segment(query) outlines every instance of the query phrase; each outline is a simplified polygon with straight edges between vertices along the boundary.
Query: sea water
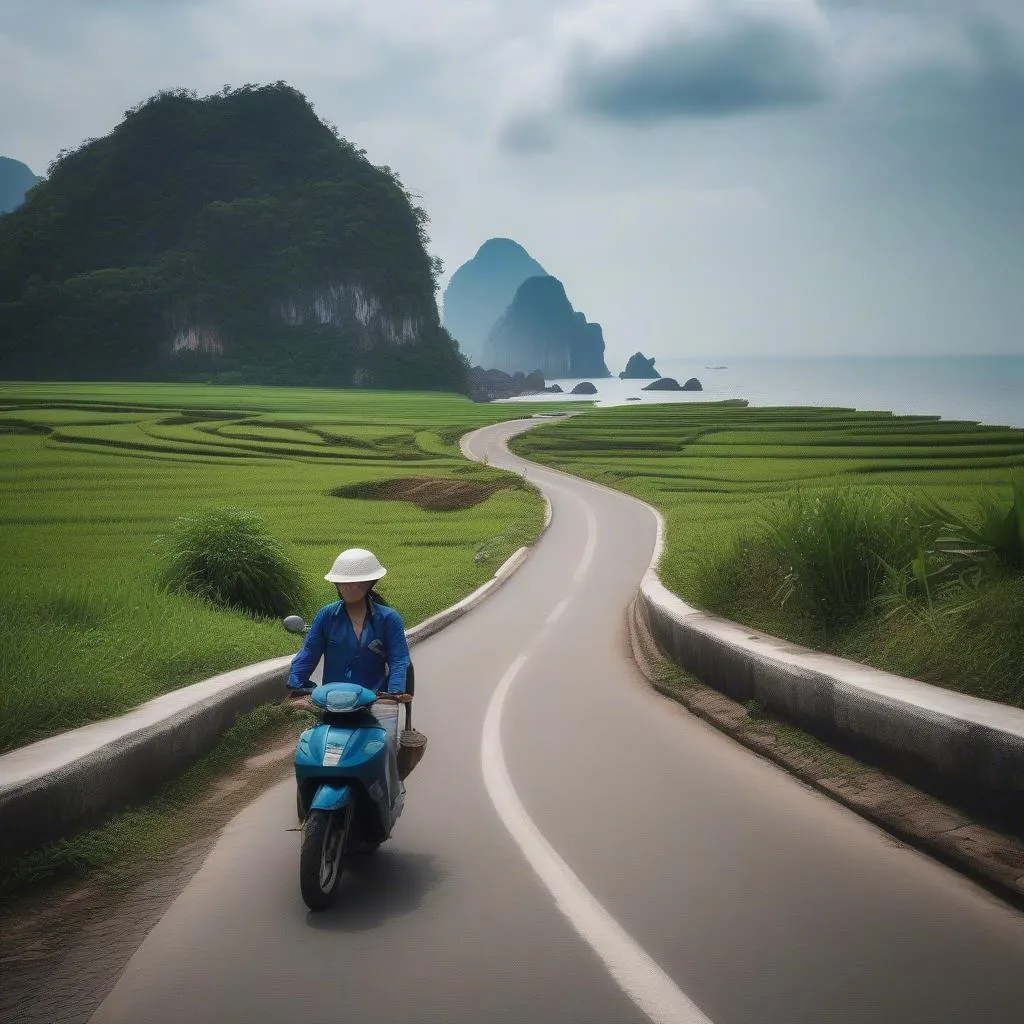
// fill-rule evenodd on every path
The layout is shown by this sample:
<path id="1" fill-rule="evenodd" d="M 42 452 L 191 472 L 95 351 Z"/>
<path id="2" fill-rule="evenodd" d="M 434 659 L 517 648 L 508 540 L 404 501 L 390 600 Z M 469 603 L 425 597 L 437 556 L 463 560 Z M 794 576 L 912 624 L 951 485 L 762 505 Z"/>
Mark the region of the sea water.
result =
<path id="1" fill-rule="evenodd" d="M 598 406 L 621 405 L 634 398 L 646 402 L 695 402 L 743 398 L 752 406 L 823 406 L 922 415 L 1024 428 L 1024 356 L 900 357 L 814 357 L 718 359 L 697 357 L 657 360 L 658 371 L 683 383 L 693 376 L 702 382 L 702 392 L 646 392 L 642 390 L 651 381 L 589 378 L 599 391 L 596 396 L 580 396 L 581 401 L 595 401 Z M 566 398 L 558 394 L 515 399 L 541 402 Z M 555 380 L 567 394 L 580 380 Z"/>

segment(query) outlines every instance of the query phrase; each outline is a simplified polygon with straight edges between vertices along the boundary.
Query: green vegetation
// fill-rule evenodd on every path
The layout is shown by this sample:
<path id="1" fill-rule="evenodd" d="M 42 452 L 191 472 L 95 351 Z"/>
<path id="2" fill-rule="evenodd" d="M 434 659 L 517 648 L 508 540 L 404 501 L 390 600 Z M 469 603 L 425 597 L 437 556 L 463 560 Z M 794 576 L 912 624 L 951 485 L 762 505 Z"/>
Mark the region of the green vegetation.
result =
<path id="1" fill-rule="evenodd" d="M 292 609 L 309 606 L 312 598 L 310 587 L 289 555 L 269 532 L 262 518 L 250 510 L 226 507 L 211 507 L 176 520 L 164 554 L 162 581 L 169 591 L 194 595 L 225 607 L 265 617 L 285 617 Z"/>
<path id="2" fill-rule="evenodd" d="M 659 570 L 665 584 L 690 603 L 786 639 L 968 693 L 1024 707 L 1024 575 L 1020 570 L 1024 500 L 1024 431 L 920 417 L 836 409 L 751 409 L 740 403 L 686 404 L 593 410 L 516 438 L 512 445 L 521 455 L 629 492 L 659 508 L 667 521 L 667 545 Z"/>
<path id="3" fill-rule="evenodd" d="M 61 153 L 23 205 L 0 221 L 0 378 L 217 380 L 222 383 L 263 383 L 467 390 L 466 366 L 455 344 L 440 325 L 434 296 L 440 262 L 427 253 L 427 215 L 390 168 L 373 166 L 362 151 L 318 118 L 306 98 L 279 82 L 262 88 L 250 85 L 203 98 L 183 89 L 161 93 L 133 108 L 108 135 Z"/>
<path id="4" fill-rule="evenodd" d="M 535 408 L 479 405 L 457 396 L 354 391 L 165 385 L 7 384 L 0 386 L 0 555 L 5 569 L 0 607 L 0 751 L 129 708 L 162 692 L 238 666 L 295 651 L 295 641 L 275 622 L 230 611 L 192 595 L 168 592 L 158 585 L 161 557 L 177 519 L 213 505 L 253 510 L 266 522 L 270 534 L 289 549 L 314 596 L 295 611 L 308 617 L 335 595 L 321 578 L 339 550 L 349 546 L 370 546 L 389 568 L 386 593 L 409 627 L 458 600 L 487 580 L 510 553 L 536 536 L 543 518 L 542 502 L 519 477 L 469 463 L 458 455 L 458 438 L 464 432 Z M 482 486 L 485 501 L 435 504 L 429 511 L 404 494 L 385 500 L 332 496 L 340 487 L 406 478 L 439 479 L 438 491 L 448 495 L 453 481 Z M 475 499 L 480 488 L 461 488 Z"/>
<path id="5" fill-rule="evenodd" d="M 824 629 L 841 629 L 863 615 L 880 595 L 892 575 L 913 566 L 930 525 L 918 510 L 890 491 L 862 490 L 851 487 L 835 487 L 824 490 L 797 490 L 788 495 L 781 506 L 770 510 L 760 525 L 758 542 L 777 565 L 787 569 L 780 591 L 782 603 L 794 598 Z M 757 558 L 742 541 L 737 556 L 741 567 Z"/>

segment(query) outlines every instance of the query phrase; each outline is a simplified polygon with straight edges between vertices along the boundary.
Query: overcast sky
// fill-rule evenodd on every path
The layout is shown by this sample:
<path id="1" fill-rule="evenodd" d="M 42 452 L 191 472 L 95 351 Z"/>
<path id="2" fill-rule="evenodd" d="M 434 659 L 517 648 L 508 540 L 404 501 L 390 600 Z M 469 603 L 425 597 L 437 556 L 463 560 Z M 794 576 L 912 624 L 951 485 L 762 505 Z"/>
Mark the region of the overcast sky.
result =
<path id="1" fill-rule="evenodd" d="M 394 166 L 431 215 L 433 247 L 450 273 L 492 235 L 512 236 L 564 283 L 572 303 L 603 326 L 612 368 L 638 347 L 666 361 L 677 355 L 1024 353 L 1024 0 L 288 0 L 3 0 L 0 10 L 0 154 L 24 160 L 39 174 L 59 150 L 110 131 L 129 106 L 162 88 L 185 86 L 207 94 L 225 85 L 285 80 L 307 94 L 319 112 L 379 164 Z"/>

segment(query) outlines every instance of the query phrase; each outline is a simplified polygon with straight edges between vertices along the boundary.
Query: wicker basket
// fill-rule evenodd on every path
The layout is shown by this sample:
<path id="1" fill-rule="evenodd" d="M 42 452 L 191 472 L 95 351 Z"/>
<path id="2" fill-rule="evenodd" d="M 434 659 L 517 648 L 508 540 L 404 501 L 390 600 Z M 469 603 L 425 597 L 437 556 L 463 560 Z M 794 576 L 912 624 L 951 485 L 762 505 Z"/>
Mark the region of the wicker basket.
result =
<path id="1" fill-rule="evenodd" d="M 400 779 L 404 779 L 411 773 L 421 760 L 425 752 L 427 744 L 427 736 L 415 729 L 408 728 L 401 731 L 397 758 Z"/>

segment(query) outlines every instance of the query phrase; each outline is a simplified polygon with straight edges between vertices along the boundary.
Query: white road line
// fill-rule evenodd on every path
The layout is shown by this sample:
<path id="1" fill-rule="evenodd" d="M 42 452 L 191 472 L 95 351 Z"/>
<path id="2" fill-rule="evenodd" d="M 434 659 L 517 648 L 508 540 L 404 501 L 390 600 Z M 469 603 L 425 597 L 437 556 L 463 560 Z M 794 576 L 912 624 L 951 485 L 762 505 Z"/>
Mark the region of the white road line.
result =
<path id="1" fill-rule="evenodd" d="M 568 606 L 570 600 L 569 598 L 565 598 L 556 606 L 548 616 L 546 621 L 548 625 L 553 625 L 561 616 Z"/>
<path id="2" fill-rule="evenodd" d="M 582 504 L 587 520 L 588 534 L 587 541 L 583 556 L 574 575 L 574 582 L 580 582 L 590 567 L 596 548 L 598 536 L 598 531 L 596 518 L 592 508 L 588 502 L 575 496 Z"/>
<path id="3" fill-rule="evenodd" d="M 567 597 L 554 609 L 530 648 L 513 661 L 495 688 L 485 716 L 481 745 L 481 763 L 485 787 L 500 819 L 571 925 L 596 953 L 620 988 L 655 1024 L 712 1024 L 709 1020 L 664 971 L 613 918 L 542 835 L 520 801 L 508 773 L 501 741 L 501 720 L 506 698 L 515 680 L 570 601 Z M 597 537 L 597 523 L 589 504 L 583 502 L 588 515 L 588 543 L 574 578 L 579 581 L 592 560 Z"/>

